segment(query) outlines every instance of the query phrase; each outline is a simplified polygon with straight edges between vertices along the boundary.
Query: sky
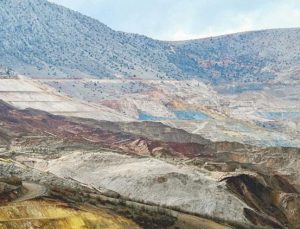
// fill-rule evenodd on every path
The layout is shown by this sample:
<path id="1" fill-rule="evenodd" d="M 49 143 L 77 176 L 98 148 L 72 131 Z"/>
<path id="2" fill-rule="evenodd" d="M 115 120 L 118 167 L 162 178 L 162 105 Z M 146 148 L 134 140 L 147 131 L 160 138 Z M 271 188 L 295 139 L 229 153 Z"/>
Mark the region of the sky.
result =
<path id="1" fill-rule="evenodd" d="M 157 39 L 164 40 L 183 40 L 200 38 L 221 35 L 231 33 L 263 29 L 300 27 L 300 0 L 49 0 L 67 7 L 99 20 L 110 27 L 116 30 L 141 34 Z"/>

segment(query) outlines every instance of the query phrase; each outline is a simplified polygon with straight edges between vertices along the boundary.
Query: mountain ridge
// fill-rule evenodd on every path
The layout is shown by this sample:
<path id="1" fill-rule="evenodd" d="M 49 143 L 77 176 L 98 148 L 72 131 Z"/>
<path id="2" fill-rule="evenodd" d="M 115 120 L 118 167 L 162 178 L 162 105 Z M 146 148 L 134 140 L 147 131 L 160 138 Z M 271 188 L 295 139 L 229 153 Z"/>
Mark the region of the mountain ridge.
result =
<path id="1" fill-rule="evenodd" d="M 182 80 L 189 79 L 199 79 L 208 83 L 218 84 L 235 82 L 240 83 L 268 83 L 274 81 L 279 75 L 288 71 L 298 71 L 297 66 L 300 61 L 297 57 L 300 53 L 299 49 L 293 48 L 298 46 L 300 35 L 300 29 L 276 29 L 232 34 L 194 40 L 173 42 L 156 40 L 142 35 L 128 33 L 113 30 L 97 20 L 66 8 L 44 0 L 5 0 L 0 3 L 0 23 L 6 26 L 1 27 L 0 55 L 0 63 L 9 67 L 21 74 L 45 78 L 50 77 L 54 78 L 58 76 L 67 78 L 74 77 L 111 78 L 168 79 Z"/>
<path id="2" fill-rule="evenodd" d="M 155 39 L 156 40 L 164 42 L 175 43 L 180 43 L 198 41 L 205 40 L 213 38 L 221 38 L 229 36 L 240 35 L 247 34 L 247 33 L 266 32 L 271 31 L 290 30 L 300 30 L 300 27 L 273 27 L 275 28 L 258 29 L 248 30 L 235 32 L 227 33 L 216 35 L 202 37 L 196 38 L 187 39 L 179 40 L 171 40 Z M 74 11 L 77 12 L 79 11 Z M 140 35 L 142 35 L 141 33 Z M 155 38 L 151 38 L 153 39 Z"/>

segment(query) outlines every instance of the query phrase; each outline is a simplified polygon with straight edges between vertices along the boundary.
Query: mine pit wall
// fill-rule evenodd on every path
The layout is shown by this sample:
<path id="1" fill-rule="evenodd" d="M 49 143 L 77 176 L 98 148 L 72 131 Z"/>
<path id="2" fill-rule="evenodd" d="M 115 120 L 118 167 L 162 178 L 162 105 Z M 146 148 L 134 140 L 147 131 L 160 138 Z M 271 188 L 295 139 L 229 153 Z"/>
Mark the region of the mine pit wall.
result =
<path id="1" fill-rule="evenodd" d="M 154 140 L 173 143 L 180 143 L 184 144 L 191 143 L 208 146 L 208 148 L 215 152 L 224 151 L 232 151 L 240 149 L 247 149 L 256 148 L 256 147 L 236 142 L 213 142 L 198 135 L 189 133 L 183 130 L 170 127 L 158 122 L 133 122 L 127 123 L 121 122 L 117 123 L 101 121 L 87 120 L 82 121 L 86 122 L 104 130 L 111 131 L 115 133 L 123 132 L 135 135 L 140 136 Z"/>
<path id="2" fill-rule="evenodd" d="M 277 175 L 271 176 L 257 175 L 256 177 L 251 175 L 241 174 L 241 175 L 230 177 L 225 179 L 228 189 L 244 202 L 253 209 L 244 208 L 244 215 L 252 224 L 263 226 L 268 226 L 274 228 L 298 228 L 300 224 L 300 196 L 296 189 L 285 179 Z"/>
<path id="3" fill-rule="evenodd" d="M 209 147 L 216 152 L 228 152 L 240 150 L 252 150 L 256 147 L 236 142 L 213 142 L 209 144 Z"/>

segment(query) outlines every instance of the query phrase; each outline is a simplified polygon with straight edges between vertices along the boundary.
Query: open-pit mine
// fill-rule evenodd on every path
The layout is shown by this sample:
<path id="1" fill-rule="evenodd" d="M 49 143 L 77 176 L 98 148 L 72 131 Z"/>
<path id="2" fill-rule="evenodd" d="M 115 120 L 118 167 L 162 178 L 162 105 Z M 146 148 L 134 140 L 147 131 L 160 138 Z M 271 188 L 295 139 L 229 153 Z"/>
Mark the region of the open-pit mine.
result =
<path id="1" fill-rule="evenodd" d="M 140 35 L 116 31 L 96 20 L 46 0 L 0 0 L 0 229 L 96 229 L 133 229 L 137 228 L 154 229 L 300 229 L 300 29 L 277 29 L 249 32 L 185 41 L 160 41 Z"/>

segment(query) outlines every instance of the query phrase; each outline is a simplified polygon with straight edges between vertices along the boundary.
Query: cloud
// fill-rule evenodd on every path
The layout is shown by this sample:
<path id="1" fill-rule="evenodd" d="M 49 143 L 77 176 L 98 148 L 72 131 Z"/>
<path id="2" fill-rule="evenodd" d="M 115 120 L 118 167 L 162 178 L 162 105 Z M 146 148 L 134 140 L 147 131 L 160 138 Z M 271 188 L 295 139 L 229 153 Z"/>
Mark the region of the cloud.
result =
<path id="1" fill-rule="evenodd" d="M 181 40 L 212 36 L 244 31 L 273 28 L 296 27 L 300 27 L 300 1 L 294 0 L 253 0 L 249 1 L 241 0 L 113 0 L 51 0 L 57 3 L 66 6 L 95 18 L 117 30 L 142 34 L 155 38 L 165 40 Z"/>

